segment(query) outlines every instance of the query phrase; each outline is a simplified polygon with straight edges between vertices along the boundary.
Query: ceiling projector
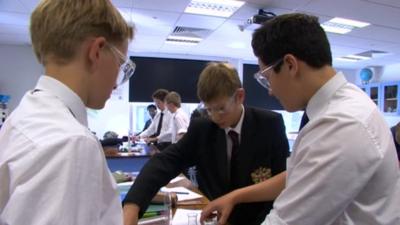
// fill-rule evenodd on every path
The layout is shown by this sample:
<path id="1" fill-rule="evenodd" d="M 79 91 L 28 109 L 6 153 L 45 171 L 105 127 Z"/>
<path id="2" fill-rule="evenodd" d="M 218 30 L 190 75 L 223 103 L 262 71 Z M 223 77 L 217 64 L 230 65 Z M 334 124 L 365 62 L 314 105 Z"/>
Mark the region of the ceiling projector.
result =
<path id="1" fill-rule="evenodd" d="M 258 25 L 263 23 L 275 17 L 277 15 L 271 12 L 264 11 L 263 9 L 259 9 L 258 14 L 255 15 L 250 18 L 246 21 L 244 25 L 239 25 L 239 29 L 242 31 L 248 27 L 254 24 L 258 24 Z"/>

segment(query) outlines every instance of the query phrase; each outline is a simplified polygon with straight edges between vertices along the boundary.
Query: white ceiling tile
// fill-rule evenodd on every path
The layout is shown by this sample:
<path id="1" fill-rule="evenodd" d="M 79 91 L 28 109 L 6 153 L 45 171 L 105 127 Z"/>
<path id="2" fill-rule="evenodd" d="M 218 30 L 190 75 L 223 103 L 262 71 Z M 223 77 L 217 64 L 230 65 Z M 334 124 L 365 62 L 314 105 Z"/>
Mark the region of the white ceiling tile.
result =
<path id="1" fill-rule="evenodd" d="M 144 26 L 174 26 L 181 14 L 177 13 L 165 12 L 161 11 L 149 10 L 137 9 L 133 9 L 132 12 L 132 19 L 135 23 L 136 24 L 140 24 Z"/>
<path id="2" fill-rule="evenodd" d="M 133 0 L 112 0 L 113 5 L 119 8 L 121 7 L 122 8 L 129 8 L 133 7 Z"/>
<path id="3" fill-rule="evenodd" d="M 400 8 L 400 1 L 396 0 L 362 0 L 365 2 L 373 2 L 377 4 L 388 6 Z"/>
<path id="4" fill-rule="evenodd" d="M 368 40 L 382 41 L 383 42 L 396 43 L 400 44 L 400 29 L 388 28 L 389 27 L 376 26 L 372 25 L 361 29 L 356 29 L 350 32 L 349 35 L 361 38 L 364 38 Z"/>
<path id="5" fill-rule="evenodd" d="M 137 9 L 148 9 L 164 11 L 173 12 L 183 12 L 187 5 L 189 4 L 190 0 L 133 0 L 133 7 Z"/>
<path id="6" fill-rule="evenodd" d="M 396 8 L 383 5 L 376 4 L 371 2 L 359 0 L 337 0 L 333 1 L 329 0 L 321 0 L 317 1 L 311 1 L 307 6 L 303 8 L 306 11 L 332 17 L 341 17 L 358 20 L 370 23 L 376 25 L 383 25 L 396 28 L 400 28 L 400 8 Z"/>

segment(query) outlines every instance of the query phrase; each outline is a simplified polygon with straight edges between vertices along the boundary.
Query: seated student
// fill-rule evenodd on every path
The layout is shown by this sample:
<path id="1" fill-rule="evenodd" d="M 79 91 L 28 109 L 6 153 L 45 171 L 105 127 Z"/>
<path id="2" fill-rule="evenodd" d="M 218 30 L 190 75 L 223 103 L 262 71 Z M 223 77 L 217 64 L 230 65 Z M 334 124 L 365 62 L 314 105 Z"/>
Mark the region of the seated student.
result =
<path id="1" fill-rule="evenodd" d="M 181 139 L 186 132 L 189 125 L 190 120 L 189 117 L 186 112 L 181 109 L 181 99 L 180 95 L 176 92 L 171 91 L 173 92 L 169 92 L 165 99 L 166 105 L 169 111 L 171 112 L 172 116 L 172 120 L 170 124 L 170 132 L 172 136 L 172 143 L 176 143 L 179 139 Z"/>
<path id="2" fill-rule="evenodd" d="M 45 68 L 35 87 L 24 95 L 19 105 L 7 119 L 0 132 L 0 224 L 20 225 L 24 224 L 35 225 L 65 224 L 84 225 L 122 225 L 122 209 L 115 182 L 106 164 L 100 143 L 88 128 L 86 108 L 101 109 L 115 87 L 128 80 L 133 73 L 135 66 L 127 57 L 128 42 L 133 36 L 133 31 L 109 0 L 93 0 L 89 1 L 75 0 L 42 0 L 32 13 L 30 27 L 33 49 L 39 61 Z M 120 73 L 120 68 L 126 71 Z"/>
<path id="3" fill-rule="evenodd" d="M 162 152 L 153 156 L 142 169 L 124 200 L 124 224 L 137 224 L 138 219 L 146 209 L 150 201 L 160 188 L 165 185 L 184 170 L 193 166 L 197 166 L 198 187 L 210 201 L 236 189 L 260 182 L 284 171 L 286 167 L 286 159 L 289 153 L 289 148 L 282 116 L 275 112 L 243 106 L 245 93 L 236 70 L 231 65 L 223 63 L 210 63 L 201 73 L 197 84 L 198 96 L 204 103 L 211 119 L 203 118 L 194 119 L 189 126 L 187 133 L 176 144 L 171 145 Z M 272 207 L 272 201 L 238 205 L 229 220 L 232 225 L 242 224 L 253 225 L 261 223 L 267 213 Z"/>
<path id="4" fill-rule="evenodd" d="M 158 149 L 161 151 L 171 144 L 172 137 L 170 131 L 171 114 L 166 107 L 165 102 L 165 98 L 169 92 L 164 89 L 158 89 L 153 93 L 152 97 L 155 104 L 160 110 L 155 116 L 150 125 L 147 129 L 133 139 L 138 139 L 143 138 L 146 143 L 155 143 Z"/>
<path id="5" fill-rule="evenodd" d="M 253 33 L 252 45 L 254 52 L 258 59 L 260 71 L 254 76 L 272 95 L 276 96 L 287 111 L 292 112 L 305 109 L 309 120 L 299 133 L 288 161 L 287 171 L 259 184 L 236 190 L 210 203 L 203 211 L 202 220 L 217 209 L 220 215 L 219 224 L 224 224 L 232 207 L 237 203 L 262 201 L 275 199 L 273 208 L 262 224 L 267 225 L 367 225 L 400 225 L 400 174 L 394 144 L 390 136 L 390 131 L 380 111 L 370 98 L 356 86 L 348 82 L 342 72 L 336 72 L 332 66 L 332 58 L 327 37 L 316 17 L 298 13 L 277 16 L 266 22 Z"/>

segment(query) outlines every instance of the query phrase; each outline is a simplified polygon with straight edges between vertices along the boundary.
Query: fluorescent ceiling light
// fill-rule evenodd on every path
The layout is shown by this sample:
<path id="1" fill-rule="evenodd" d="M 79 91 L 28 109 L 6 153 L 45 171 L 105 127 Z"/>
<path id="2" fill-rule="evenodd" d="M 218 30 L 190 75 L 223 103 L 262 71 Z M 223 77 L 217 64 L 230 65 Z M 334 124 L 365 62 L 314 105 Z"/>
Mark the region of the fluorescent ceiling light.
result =
<path id="1" fill-rule="evenodd" d="M 166 39 L 165 43 L 169 44 L 182 45 L 196 45 L 203 39 L 198 37 L 194 37 L 180 36 L 171 35 Z"/>
<path id="2" fill-rule="evenodd" d="M 186 8 L 184 13 L 188 13 L 197 14 L 210 16 L 225 17 L 229 17 L 239 9 L 245 2 L 232 0 L 192 0 Z"/>
<path id="3" fill-rule="evenodd" d="M 326 23 L 321 24 L 321 27 L 327 32 L 342 34 L 345 34 L 351 31 L 352 29 L 348 27 L 342 27 L 335 25 L 337 24 L 332 24 L 328 22 L 324 22 Z"/>
<path id="4" fill-rule="evenodd" d="M 356 28 L 362 28 L 367 26 L 371 24 L 354 20 L 336 17 L 322 24 L 321 25 L 323 29 L 327 32 L 329 32 L 343 34 L 347 33 L 351 31 Z"/>
<path id="5" fill-rule="evenodd" d="M 358 59 L 350 58 L 343 57 L 339 57 L 334 59 L 341 61 L 354 62 L 358 62 L 359 60 Z"/>
<path id="6" fill-rule="evenodd" d="M 331 18 L 330 22 L 339 24 L 346 25 L 359 28 L 362 28 L 370 25 L 370 23 L 368 23 L 360 21 L 347 19 L 343 18 L 336 17 L 332 19 Z"/>
<path id="7" fill-rule="evenodd" d="M 198 42 L 190 42 L 180 41 L 167 39 L 165 42 L 167 44 L 180 45 L 189 46 L 193 46 L 198 44 Z"/>
<path id="8" fill-rule="evenodd" d="M 199 42 L 203 39 L 202 38 L 196 37 L 180 36 L 175 35 L 171 35 L 166 39 L 171 39 L 179 41 L 197 42 Z"/>
<path id="9" fill-rule="evenodd" d="M 349 55 L 345 57 L 359 59 L 360 60 L 364 60 L 371 59 L 371 57 L 358 55 Z"/>

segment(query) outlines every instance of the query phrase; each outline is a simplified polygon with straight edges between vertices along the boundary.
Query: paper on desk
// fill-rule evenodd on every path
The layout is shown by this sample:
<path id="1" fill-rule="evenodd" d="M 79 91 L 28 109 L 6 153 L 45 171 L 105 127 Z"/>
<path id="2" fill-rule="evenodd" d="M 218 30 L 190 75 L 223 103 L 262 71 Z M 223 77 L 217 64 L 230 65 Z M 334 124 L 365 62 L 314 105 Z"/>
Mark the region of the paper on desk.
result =
<path id="1" fill-rule="evenodd" d="M 178 201 L 182 201 L 189 200 L 197 199 L 202 197 L 202 195 L 196 193 L 184 187 L 176 187 L 170 188 L 164 187 L 160 189 L 162 190 L 160 191 L 165 192 L 173 192 L 177 194 Z M 184 194 L 179 194 L 181 193 L 186 193 Z"/>
<path id="2" fill-rule="evenodd" d="M 192 210 L 180 209 L 178 208 L 175 213 L 172 221 L 172 225 L 187 225 L 188 223 L 188 216 L 186 216 L 190 213 L 196 213 L 198 214 L 197 219 L 197 224 L 200 224 L 200 218 L 201 210 Z"/>
<path id="3" fill-rule="evenodd" d="M 175 183 L 181 180 L 185 179 L 185 178 L 181 176 L 178 176 L 174 178 L 168 183 Z"/>

